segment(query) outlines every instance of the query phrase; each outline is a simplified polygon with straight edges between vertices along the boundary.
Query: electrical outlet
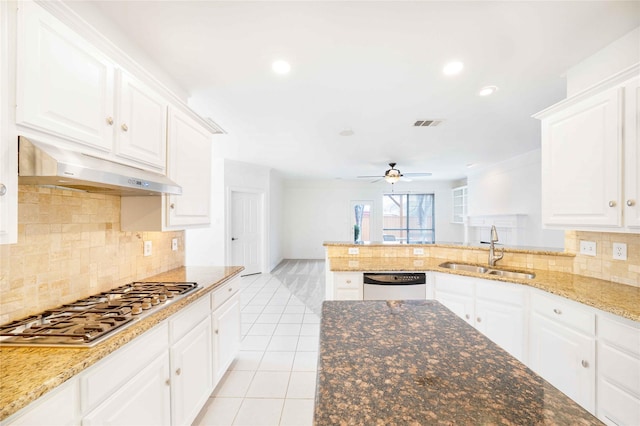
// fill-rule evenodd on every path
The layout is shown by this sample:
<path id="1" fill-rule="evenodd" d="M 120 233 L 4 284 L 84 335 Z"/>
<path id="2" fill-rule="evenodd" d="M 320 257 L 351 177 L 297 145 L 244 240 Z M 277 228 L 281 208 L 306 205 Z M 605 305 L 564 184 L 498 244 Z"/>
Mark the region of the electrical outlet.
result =
<path id="1" fill-rule="evenodd" d="M 416 255 L 424 255 L 424 248 L 413 248 L 413 254 Z"/>
<path id="2" fill-rule="evenodd" d="M 171 247 L 172 251 L 177 251 L 178 249 L 178 240 L 177 238 L 173 238 L 171 243 Z"/>
<path id="3" fill-rule="evenodd" d="M 144 241 L 144 243 L 143 256 L 147 257 L 152 255 L 152 241 Z"/>
<path id="4" fill-rule="evenodd" d="M 580 240 L 580 254 L 591 256 L 596 256 L 596 243 L 597 242 Z"/>
<path id="5" fill-rule="evenodd" d="M 353 255 L 358 255 L 359 253 L 359 248 L 355 247 L 356 248 L 348 248 L 348 254 Z"/>
<path id="6" fill-rule="evenodd" d="M 627 260 L 627 247 L 626 243 L 613 243 L 613 259 L 620 260 Z"/>

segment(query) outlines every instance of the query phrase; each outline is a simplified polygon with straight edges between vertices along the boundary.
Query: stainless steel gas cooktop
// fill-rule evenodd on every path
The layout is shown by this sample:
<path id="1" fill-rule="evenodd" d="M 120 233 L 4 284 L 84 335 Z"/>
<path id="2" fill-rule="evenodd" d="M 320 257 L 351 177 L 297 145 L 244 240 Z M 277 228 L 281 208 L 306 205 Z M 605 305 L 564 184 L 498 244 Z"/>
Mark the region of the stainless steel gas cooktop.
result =
<path id="1" fill-rule="evenodd" d="M 197 282 L 135 282 L 81 300 L 0 326 L 0 346 L 37 346 L 60 347 L 91 347 L 122 330 L 132 323 L 178 300 L 197 288 Z"/>

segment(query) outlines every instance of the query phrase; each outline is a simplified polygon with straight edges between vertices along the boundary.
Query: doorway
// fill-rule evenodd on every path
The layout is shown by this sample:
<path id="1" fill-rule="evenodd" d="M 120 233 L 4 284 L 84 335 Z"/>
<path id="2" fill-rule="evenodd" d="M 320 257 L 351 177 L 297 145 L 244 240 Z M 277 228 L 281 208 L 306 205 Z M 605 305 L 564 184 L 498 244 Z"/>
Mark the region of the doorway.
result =
<path id="1" fill-rule="evenodd" d="M 264 233 L 263 227 L 264 222 L 263 193 L 257 192 L 248 192 L 231 190 L 230 234 L 230 242 L 231 264 L 246 267 L 241 276 L 257 274 L 262 272 Z"/>

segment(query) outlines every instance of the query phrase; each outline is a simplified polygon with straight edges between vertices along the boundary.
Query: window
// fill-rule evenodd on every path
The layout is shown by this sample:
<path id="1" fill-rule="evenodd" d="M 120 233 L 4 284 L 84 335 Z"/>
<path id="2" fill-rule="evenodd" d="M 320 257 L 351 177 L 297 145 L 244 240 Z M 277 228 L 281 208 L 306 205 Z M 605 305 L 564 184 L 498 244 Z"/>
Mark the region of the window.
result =
<path id="1" fill-rule="evenodd" d="M 370 241 L 371 221 L 371 214 L 373 201 L 368 200 L 366 201 L 351 201 L 351 226 L 352 234 L 355 242 Z M 356 232 L 358 237 L 356 239 Z M 357 225 L 357 231 L 355 228 Z"/>
<path id="2" fill-rule="evenodd" d="M 396 241 L 410 243 L 435 243 L 434 216 L 434 194 L 385 194 L 383 197 L 383 241 Z"/>

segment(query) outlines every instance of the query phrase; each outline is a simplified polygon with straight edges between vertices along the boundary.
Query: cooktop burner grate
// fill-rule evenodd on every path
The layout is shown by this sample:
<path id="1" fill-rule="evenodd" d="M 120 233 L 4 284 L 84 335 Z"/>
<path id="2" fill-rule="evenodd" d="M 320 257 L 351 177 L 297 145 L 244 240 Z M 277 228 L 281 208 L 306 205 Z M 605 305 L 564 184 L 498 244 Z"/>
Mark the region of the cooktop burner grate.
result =
<path id="1" fill-rule="evenodd" d="M 46 311 L 38 315 L 31 316 L 0 326 L 0 346 L 68 346 L 89 347 L 95 345 L 109 334 L 122 329 L 123 326 L 179 299 L 197 288 L 197 282 L 135 282 Z"/>

